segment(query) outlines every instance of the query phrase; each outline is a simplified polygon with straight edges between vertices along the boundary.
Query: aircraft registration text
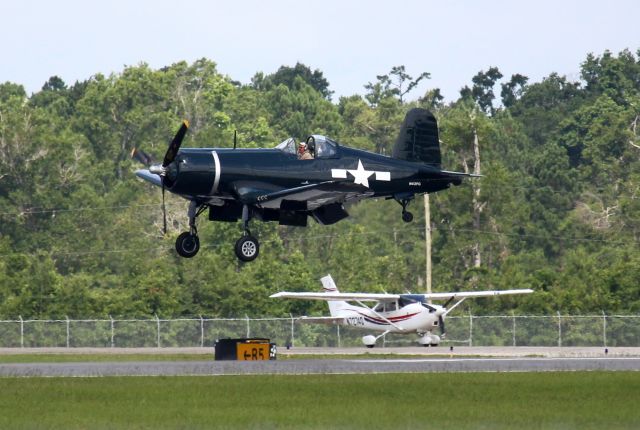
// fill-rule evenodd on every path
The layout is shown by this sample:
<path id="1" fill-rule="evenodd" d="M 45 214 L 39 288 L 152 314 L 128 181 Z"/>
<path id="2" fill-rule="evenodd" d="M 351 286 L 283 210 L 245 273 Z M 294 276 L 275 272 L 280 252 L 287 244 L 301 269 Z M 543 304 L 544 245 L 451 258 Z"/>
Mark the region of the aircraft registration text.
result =
<path id="1" fill-rule="evenodd" d="M 365 322 L 364 317 L 360 316 L 350 316 L 352 317 L 347 317 L 346 320 L 347 324 L 351 326 L 364 326 Z"/>

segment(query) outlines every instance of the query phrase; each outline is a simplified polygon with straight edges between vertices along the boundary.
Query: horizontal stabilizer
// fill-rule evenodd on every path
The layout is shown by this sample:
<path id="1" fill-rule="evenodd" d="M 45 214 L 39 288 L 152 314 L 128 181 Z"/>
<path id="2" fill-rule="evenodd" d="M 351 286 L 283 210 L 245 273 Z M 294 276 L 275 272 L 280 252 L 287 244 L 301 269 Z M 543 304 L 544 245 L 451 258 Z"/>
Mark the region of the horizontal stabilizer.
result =
<path id="1" fill-rule="evenodd" d="M 302 316 L 294 320 L 297 322 L 305 323 L 322 324 L 345 324 L 345 317 L 335 317 L 331 316 L 323 317 L 314 317 Z"/>

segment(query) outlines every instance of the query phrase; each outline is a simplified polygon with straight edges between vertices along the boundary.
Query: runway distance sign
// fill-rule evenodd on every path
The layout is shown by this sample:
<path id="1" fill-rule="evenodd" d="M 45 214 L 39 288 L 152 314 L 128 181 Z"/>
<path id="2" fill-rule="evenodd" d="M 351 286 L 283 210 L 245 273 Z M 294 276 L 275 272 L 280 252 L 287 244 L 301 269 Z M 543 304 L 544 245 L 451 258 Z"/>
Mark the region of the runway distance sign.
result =
<path id="1" fill-rule="evenodd" d="M 270 360 L 270 343 L 237 343 L 237 360 L 243 361 L 247 361 Z"/>
<path id="2" fill-rule="evenodd" d="M 214 349 L 215 351 L 215 360 L 235 360 L 248 361 L 275 360 L 277 356 L 277 348 L 275 343 L 271 343 L 269 338 L 243 338 L 241 339 L 220 339 L 216 341 Z"/>

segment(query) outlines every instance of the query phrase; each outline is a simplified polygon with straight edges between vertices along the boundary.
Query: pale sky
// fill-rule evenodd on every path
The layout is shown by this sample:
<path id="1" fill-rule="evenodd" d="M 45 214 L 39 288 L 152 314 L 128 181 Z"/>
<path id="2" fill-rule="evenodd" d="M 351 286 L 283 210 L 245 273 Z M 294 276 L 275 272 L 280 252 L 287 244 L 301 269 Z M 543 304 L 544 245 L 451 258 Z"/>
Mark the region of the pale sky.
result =
<path id="1" fill-rule="evenodd" d="M 578 80 L 580 64 L 590 51 L 600 56 L 606 48 L 616 54 L 627 47 L 634 53 L 640 48 L 640 0 L 500 1 L 369 0 L 365 1 L 331 0 L 304 1 L 298 0 L 208 0 L 116 0 L 102 1 L 80 0 L 3 0 L 0 4 L 2 55 L 0 59 L 0 82 L 10 81 L 24 85 L 29 94 L 39 90 L 50 76 L 58 75 L 69 85 L 98 73 L 120 73 L 124 66 L 145 62 L 155 69 L 183 60 L 191 62 L 204 56 L 216 62 L 220 72 L 246 84 L 256 72 L 274 73 L 281 65 L 293 66 L 297 61 L 322 71 L 334 93 L 334 102 L 342 95 L 365 94 L 364 85 L 398 65 L 405 65 L 407 72 L 414 77 L 425 71 L 432 74 L 409 98 L 417 98 L 429 89 L 439 87 L 448 101 L 457 98 L 458 92 L 479 71 L 496 65 L 507 78 L 516 73 L 525 74 L 535 83 L 554 71 Z"/>

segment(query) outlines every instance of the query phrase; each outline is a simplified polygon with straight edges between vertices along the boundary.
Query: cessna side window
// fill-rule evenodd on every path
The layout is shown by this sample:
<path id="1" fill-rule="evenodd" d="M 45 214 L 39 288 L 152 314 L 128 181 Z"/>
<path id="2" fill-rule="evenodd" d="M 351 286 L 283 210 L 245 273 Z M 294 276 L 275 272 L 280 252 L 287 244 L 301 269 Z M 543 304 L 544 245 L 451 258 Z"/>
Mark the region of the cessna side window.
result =
<path id="1" fill-rule="evenodd" d="M 389 312 L 394 311 L 397 309 L 397 305 L 395 301 L 393 302 L 381 302 L 376 305 L 373 309 L 374 311 L 379 312 Z"/>
<path id="2" fill-rule="evenodd" d="M 325 136 L 319 135 L 313 135 L 315 142 L 315 158 L 330 158 L 335 156 L 337 152 L 337 143 L 330 139 Z"/>
<path id="3" fill-rule="evenodd" d="M 297 148 L 296 143 L 294 138 L 288 138 L 276 146 L 275 148 L 285 153 L 295 155 L 297 152 Z"/>

